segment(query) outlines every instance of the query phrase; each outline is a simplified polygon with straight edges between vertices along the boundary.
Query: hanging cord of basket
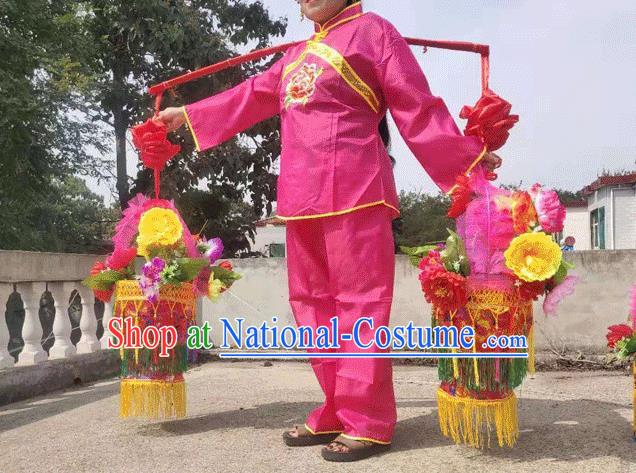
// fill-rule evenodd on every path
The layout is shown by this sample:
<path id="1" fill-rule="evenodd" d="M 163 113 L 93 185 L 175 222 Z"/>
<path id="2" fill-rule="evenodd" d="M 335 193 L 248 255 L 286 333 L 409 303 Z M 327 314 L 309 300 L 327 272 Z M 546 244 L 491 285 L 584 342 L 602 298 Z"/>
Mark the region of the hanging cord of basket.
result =
<path id="1" fill-rule="evenodd" d="M 466 42 L 405 38 L 409 45 L 434 48 L 477 53 L 481 55 L 481 70 L 482 96 L 474 107 L 463 107 L 459 117 L 469 120 L 464 134 L 480 136 L 489 151 L 500 148 L 507 139 L 509 130 L 518 120 L 518 116 L 510 114 L 511 105 L 489 89 L 489 46 Z M 154 170 L 155 194 L 158 199 L 160 173 L 167 161 L 180 151 L 180 147 L 169 142 L 165 125 L 151 118 L 143 124 L 133 127 L 133 143 L 139 151 L 144 165 Z M 256 60 L 285 51 L 302 42 L 293 42 L 253 51 L 245 55 L 237 56 L 154 85 L 149 88 L 149 93 L 155 97 L 154 106 L 155 116 L 159 113 L 164 92 L 172 89 L 178 86 L 247 62 Z"/>

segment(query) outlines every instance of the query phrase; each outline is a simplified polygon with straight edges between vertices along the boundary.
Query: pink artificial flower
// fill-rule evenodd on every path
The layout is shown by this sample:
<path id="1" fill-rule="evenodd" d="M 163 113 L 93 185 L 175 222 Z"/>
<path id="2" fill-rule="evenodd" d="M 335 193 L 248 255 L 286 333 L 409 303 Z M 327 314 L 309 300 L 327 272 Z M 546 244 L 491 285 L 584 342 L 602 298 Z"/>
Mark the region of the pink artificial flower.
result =
<path id="1" fill-rule="evenodd" d="M 562 231 L 566 214 L 566 208 L 562 205 L 556 192 L 550 189 L 545 189 L 539 184 L 535 184 L 530 190 L 538 216 L 539 223 L 544 231 L 548 233 L 554 233 Z"/>
<path id="2" fill-rule="evenodd" d="M 558 306 L 563 299 L 573 293 L 576 285 L 580 278 L 575 275 L 568 275 L 562 282 L 551 290 L 546 296 L 543 303 L 543 311 L 546 316 L 551 315 L 556 316 Z"/>

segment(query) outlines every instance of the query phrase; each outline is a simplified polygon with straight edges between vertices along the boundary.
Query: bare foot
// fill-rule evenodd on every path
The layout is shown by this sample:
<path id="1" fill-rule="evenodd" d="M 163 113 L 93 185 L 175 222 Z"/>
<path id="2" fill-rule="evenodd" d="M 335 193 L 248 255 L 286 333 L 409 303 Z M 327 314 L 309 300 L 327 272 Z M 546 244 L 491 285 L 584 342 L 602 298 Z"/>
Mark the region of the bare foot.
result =
<path id="1" fill-rule="evenodd" d="M 301 426 L 295 425 L 293 429 L 289 430 L 288 429 L 288 434 L 292 437 L 297 438 L 306 436 L 310 436 L 313 434 L 303 425 Z"/>
<path id="2" fill-rule="evenodd" d="M 330 451 L 338 453 L 350 453 L 351 451 L 370 446 L 374 444 L 373 442 L 362 440 L 357 440 L 349 439 L 345 437 L 339 436 L 332 442 L 328 444 L 325 448 Z"/>

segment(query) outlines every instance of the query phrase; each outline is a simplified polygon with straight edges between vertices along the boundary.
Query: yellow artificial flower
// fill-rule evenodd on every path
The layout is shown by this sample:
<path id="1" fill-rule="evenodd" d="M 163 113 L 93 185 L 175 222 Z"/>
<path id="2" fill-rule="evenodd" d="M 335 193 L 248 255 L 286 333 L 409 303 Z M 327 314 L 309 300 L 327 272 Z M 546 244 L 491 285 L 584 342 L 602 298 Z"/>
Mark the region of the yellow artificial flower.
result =
<path id="1" fill-rule="evenodd" d="M 514 272 L 517 277 L 527 282 L 544 281 L 552 277 L 557 271 L 561 263 L 562 257 L 562 253 L 559 245 L 554 242 L 550 236 L 542 232 L 535 233 L 525 233 L 520 235 L 513 239 L 510 245 L 504 254 L 506 266 Z"/>
<path id="2" fill-rule="evenodd" d="M 214 303 L 218 299 L 221 293 L 225 290 L 225 286 L 222 281 L 211 276 L 208 288 L 209 288 L 209 292 L 208 296 Z"/>
<path id="3" fill-rule="evenodd" d="M 173 210 L 155 207 L 147 211 L 141 216 L 138 228 L 139 232 L 137 239 L 138 254 L 144 256 L 148 256 L 148 247 L 153 246 L 164 246 L 168 247 L 173 245 L 181 239 L 183 233 L 183 229 L 179 217 Z"/>

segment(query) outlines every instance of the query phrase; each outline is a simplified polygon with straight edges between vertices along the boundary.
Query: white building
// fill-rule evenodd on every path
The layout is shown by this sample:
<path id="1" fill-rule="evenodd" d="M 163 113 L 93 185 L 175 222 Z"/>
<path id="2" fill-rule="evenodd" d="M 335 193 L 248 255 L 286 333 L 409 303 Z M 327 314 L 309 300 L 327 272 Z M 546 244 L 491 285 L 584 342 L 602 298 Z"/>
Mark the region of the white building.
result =
<path id="1" fill-rule="evenodd" d="M 586 200 L 581 203 L 574 203 L 567 206 L 567 215 L 563 233 L 563 237 L 574 236 L 577 242 L 575 246 L 575 250 L 598 249 L 636 249 L 636 172 L 627 175 L 602 176 L 582 190 Z"/>
<path id="2" fill-rule="evenodd" d="M 565 237 L 572 236 L 576 239 L 575 250 L 591 250 L 591 245 L 590 226 L 587 199 L 566 204 L 567 212 L 563 231 L 559 238 L 561 240 Z"/>
<path id="3" fill-rule="evenodd" d="M 267 257 L 286 257 L 285 247 L 286 237 L 286 230 L 285 221 L 274 217 L 270 217 L 256 222 L 255 237 L 255 241 L 252 247 L 252 251 L 261 253 Z"/>

